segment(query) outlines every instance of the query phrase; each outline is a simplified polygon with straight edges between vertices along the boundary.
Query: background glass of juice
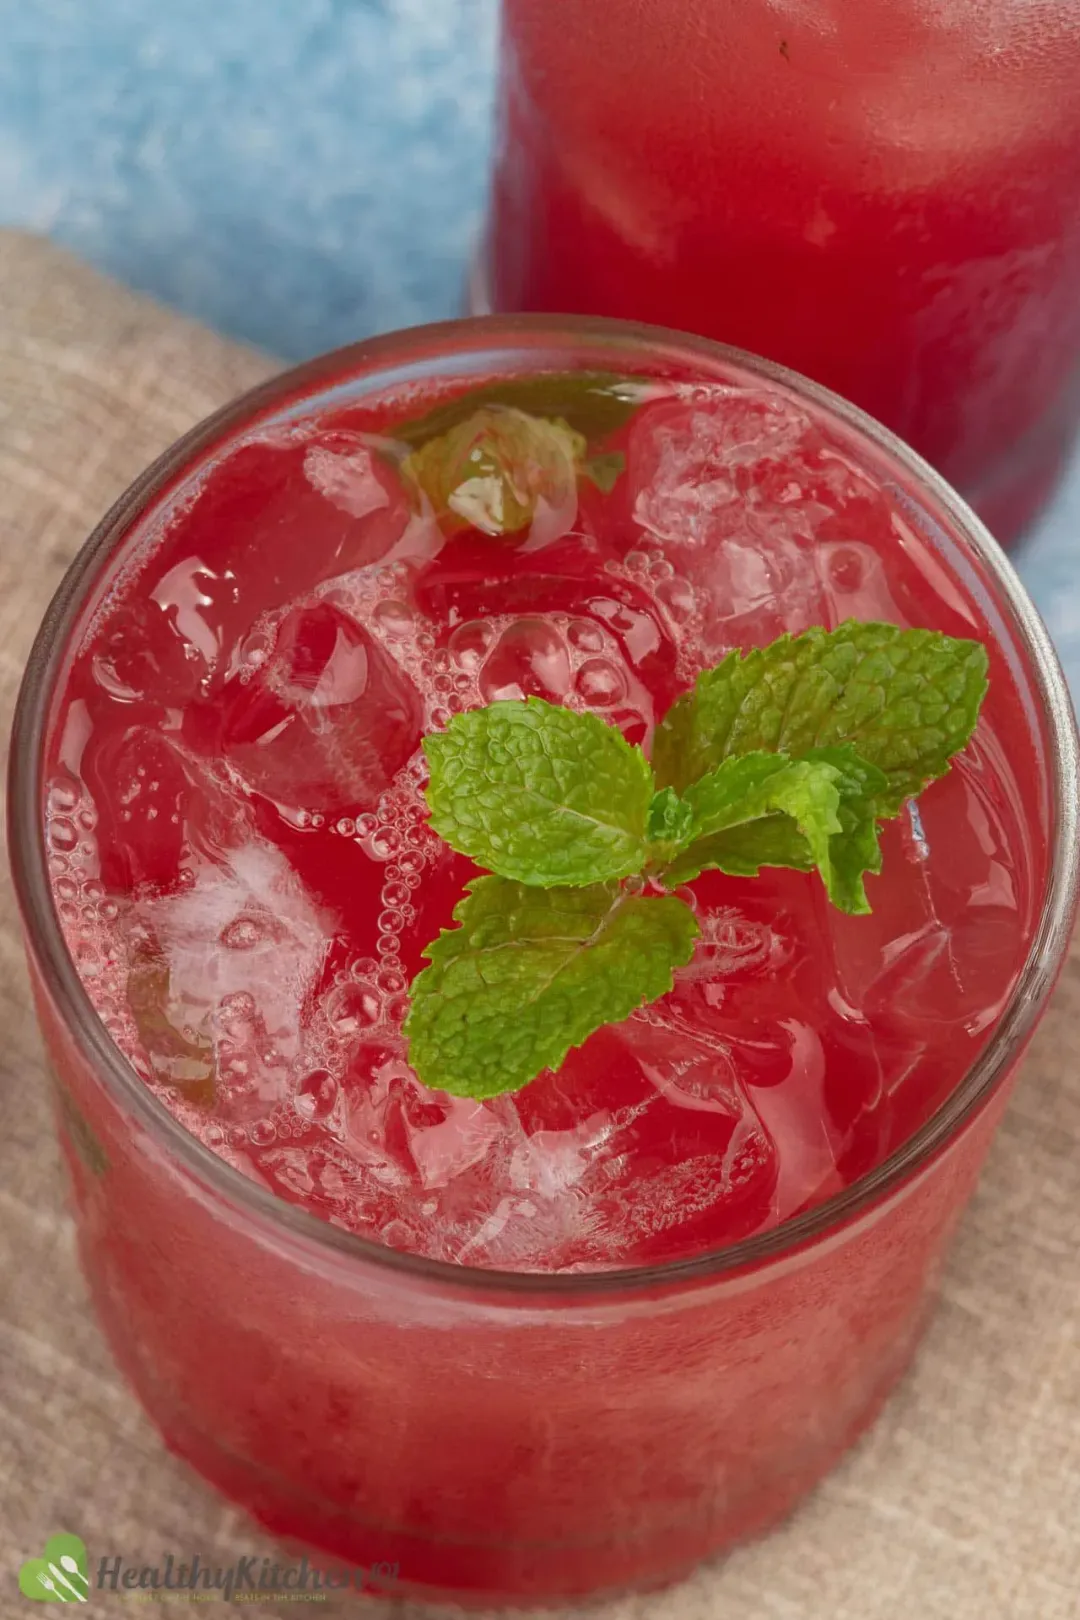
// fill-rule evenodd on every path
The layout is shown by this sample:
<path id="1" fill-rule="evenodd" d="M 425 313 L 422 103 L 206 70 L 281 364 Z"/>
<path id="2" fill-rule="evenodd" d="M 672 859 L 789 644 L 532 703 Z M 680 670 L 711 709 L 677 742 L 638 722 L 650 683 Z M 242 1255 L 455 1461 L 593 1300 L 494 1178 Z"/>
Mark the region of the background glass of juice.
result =
<path id="1" fill-rule="evenodd" d="M 734 343 L 796 369 L 851 399 L 910 443 L 960 490 L 1003 544 L 1018 537 L 1052 491 L 1080 419 L 1080 87 L 1075 70 L 1080 11 L 1068 0 L 745 0 L 504 0 L 499 129 L 488 246 L 476 302 L 499 310 L 566 311 L 654 321 Z"/>
<path id="2" fill-rule="evenodd" d="M 55 1072 L 58 1124 L 72 1181 L 81 1259 L 115 1356 L 171 1447 L 286 1541 L 310 1544 L 356 1567 L 398 1566 L 394 1590 L 480 1603 L 556 1600 L 664 1582 L 783 1516 L 867 1426 L 914 1351 L 942 1258 L 1007 1100 L 1010 1077 L 1058 972 L 1074 916 L 1077 872 L 1075 730 L 1059 670 L 1034 611 L 988 534 L 932 471 L 852 407 L 786 372 L 708 342 L 608 323 L 517 319 L 419 329 L 330 355 L 268 384 L 203 424 L 152 467 L 107 516 L 69 573 L 40 634 L 24 685 L 12 749 L 11 847 L 39 1014 Z M 908 1141 L 809 1213 L 729 1247 L 646 1268 L 552 1274 L 481 1270 L 410 1255 L 355 1236 L 273 1196 L 189 1135 L 126 1063 L 96 1013 L 64 936 L 50 881 L 44 799 L 57 751 L 79 740 L 57 727 L 72 666 L 138 543 L 184 511 L 235 443 L 281 443 L 311 413 L 463 390 L 481 382 L 575 369 L 775 390 L 826 427 L 845 455 L 888 489 L 923 551 L 925 569 L 979 622 L 993 654 L 990 707 L 1021 784 L 1035 863 L 1035 923 L 1029 955 L 985 1045 L 961 1082 Z"/>

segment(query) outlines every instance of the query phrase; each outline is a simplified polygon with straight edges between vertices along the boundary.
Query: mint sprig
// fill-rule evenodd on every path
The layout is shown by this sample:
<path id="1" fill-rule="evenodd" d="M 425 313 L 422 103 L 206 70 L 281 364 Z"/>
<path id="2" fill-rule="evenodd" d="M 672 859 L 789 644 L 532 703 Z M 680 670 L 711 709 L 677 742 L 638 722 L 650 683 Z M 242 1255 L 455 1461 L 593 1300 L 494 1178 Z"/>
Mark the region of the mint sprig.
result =
<path id="1" fill-rule="evenodd" d="M 473 388 L 435 407 L 421 418 L 394 426 L 394 437 L 414 450 L 449 434 L 480 409 L 491 406 L 508 407 L 533 417 L 562 421 L 590 442 L 607 438 L 629 423 L 644 394 L 639 381 L 609 373 L 577 371 L 571 373 L 543 372 Z"/>
<path id="2" fill-rule="evenodd" d="M 540 417 L 507 404 L 482 404 L 438 436 L 427 439 L 402 460 L 401 473 L 418 498 L 425 498 L 440 521 L 449 529 L 472 527 L 491 537 L 513 536 L 527 530 L 544 511 L 576 510 L 578 479 L 589 478 L 602 492 L 610 493 L 626 464 L 622 452 L 610 452 L 588 459 L 588 440 L 562 417 Z"/>
<path id="3" fill-rule="evenodd" d="M 412 1065 L 428 1087 L 481 1097 L 519 1088 L 603 1026 L 670 991 L 675 968 L 688 962 L 699 930 L 691 908 L 671 891 L 710 869 L 752 877 L 765 865 L 819 872 L 833 905 L 853 915 L 870 910 L 863 877 L 881 870 L 878 827 L 947 767 L 972 736 L 987 683 L 985 647 L 932 632 L 850 621 L 831 632 L 818 628 L 727 659 L 699 677 L 658 728 L 652 764 L 604 720 L 536 700 L 497 703 L 452 718 L 445 731 L 426 737 L 432 827 L 453 847 L 495 874 L 474 880 L 448 928 L 424 952 L 430 965 L 415 976 L 406 1026 Z"/>

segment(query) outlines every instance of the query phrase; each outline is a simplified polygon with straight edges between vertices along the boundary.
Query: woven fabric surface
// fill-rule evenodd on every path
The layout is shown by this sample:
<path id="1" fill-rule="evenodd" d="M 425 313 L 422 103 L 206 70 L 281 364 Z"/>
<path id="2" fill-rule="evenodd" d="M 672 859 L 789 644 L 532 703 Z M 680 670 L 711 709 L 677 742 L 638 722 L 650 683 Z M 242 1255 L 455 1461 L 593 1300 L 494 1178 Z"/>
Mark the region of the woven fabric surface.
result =
<path id="1" fill-rule="evenodd" d="M 1025 1071 L 949 1266 L 938 1311 L 911 1372 L 866 1440 L 785 1527 L 666 1593 L 624 1599 L 587 1611 L 603 1620 L 1027 1620 L 1078 1620 L 1080 1610 L 1080 956 L 1074 954 Z M 117 1374 L 88 1309 L 76 1262 L 10 886 L 0 898 L 0 1616 L 26 1615 L 17 1569 L 60 1529 L 82 1534 L 93 1556 L 122 1553 L 125 1563 L 158 1563 L 169 1549 L 223 1563 L 273 1550 L 265 1537 L 168 1454 Z M 68 562 L 103 511 L 150 459 L 201 416 L 274 369 L 268 358 L 215 336 L 100 277 L 59 251 L 29 237 L 0 233 L 0 707 L 6 736 L 19 678 L 36 626 Z M 369 1601 L 372 1617 L 421 1615 L 415 1605 Z M 120 1598 L 103 1596 L 83 1606 L 84 1614 L 116 1614 Z M 191 1614 L 189 1603 L 171 1598 L 154 1606 L 167 1615 Z"/>

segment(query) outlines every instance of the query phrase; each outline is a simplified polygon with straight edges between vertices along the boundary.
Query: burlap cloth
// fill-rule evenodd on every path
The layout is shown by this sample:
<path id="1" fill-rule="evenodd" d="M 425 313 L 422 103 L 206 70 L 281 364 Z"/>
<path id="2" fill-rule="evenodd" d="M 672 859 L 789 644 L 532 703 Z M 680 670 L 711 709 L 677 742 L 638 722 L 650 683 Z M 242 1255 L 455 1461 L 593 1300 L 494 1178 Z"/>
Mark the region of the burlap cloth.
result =
<path id="1" fill-rule="evenodd" d="M 940 1308 L 913 1370 L 869 1437 L 784 1529 L 675 1589 L 590 1610 L 605 1620 L 766 1620 L 1072 1620 L 1080 1615 L 1080 961 L 1075 954 L 1028 1065 L 948 1270 Z M 123 1553 L 125 1563 L 160 1563 L 163 1551 L 188 1549 L 221 1564 L 271 1548 L 257 1530 L 169 1456 L 116 1373 L 85 1303 L 50 1125 L 40 1046 L 30 1006 L 13 904 L 6 884 L 0 895 L 0 1614 L 32 1613 L 17 1587 L 18 1566 L 61 1529 L 81 1534 L 92 1552 Z M 18 679 L 46 602 L 80 543 L 110 502 L 150 459 L 198 418 L 272 369 L 270 362 L 156 307 L 37 240 L 0 232 L 0 698 L 5 737 Z M 377 1616 L 420 1614 L 414 1607 L 359 1599 Z M 82 1611 L 116 1615 L 122 1598 L 102 1596 Z M 190 1604 L 172 1599 L 154 1609 L 190 1618 Z"/>

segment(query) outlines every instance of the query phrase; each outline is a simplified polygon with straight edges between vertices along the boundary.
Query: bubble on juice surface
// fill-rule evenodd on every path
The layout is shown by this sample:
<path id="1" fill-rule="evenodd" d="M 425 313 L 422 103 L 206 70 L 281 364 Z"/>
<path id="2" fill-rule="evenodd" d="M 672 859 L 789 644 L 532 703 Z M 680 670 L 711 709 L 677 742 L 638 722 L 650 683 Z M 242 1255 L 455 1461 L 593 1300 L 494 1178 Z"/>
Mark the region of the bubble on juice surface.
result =
<path id="1" fill-rule="evenodd" d="M 100 856 L 97 806 L 82 782 L 70 772 L 60 769 L 54 775 L 45 792 L 45 840 L 49 870 L 55 886 L 62 879 L 79 892 L 85 879 L 98 877 L 100 870 Z M 80 895 L 74 891 L 69 899 L 76 900 Z"/>
<path id="2" fill-rule="evenodd" d="M 565 640 L 554 625 L 541 617 L 515 619 L 503 632 L 484 660 L 479 677 L 479 689 L 484 703 L 537 696 L 552 702 L 561 702 L 570 692 L 572 678 L 569 652 Z"/>
<path id="3" fill-rule="evenodd" d="M 383 999 L 375 984 L 367 980 L 350 978 L 335 986 L 326 997 L 323 1006 L 328 1023 L 336 1038 L 346 1046 L 358 1043 L 366 1034 L 380 1025 L 383 1013 Z"/>
<path id="4" fill-rule="evenodd" d="M 443 704 L 450 714 L 495 701 L 519 700 L 533 695 L 572 707 L 595 709 L 628 728 L 635 725 L 641 738 L 650 732 L 655 713 L 649 692 L 628 658 L 616 632 L 624 627 L 635 628 L 632 614 L 613 599 L 599 598 L 600 608 L 615 621 L 615 633 L 601 619 L 589 620 L 564 613 L 541 615 L 498 614 L 462 623 L 443 636 L 429 656 L 422 678 L 430 685 L 433 715 Z"/>
<path id="5" fill-rule="evenodd" d="M 127 996 L 131 947 L 128 903 L 110 895 L 97 875 L 98 862 L 78 853 L 73 857 L 50 856 L 52 889 L 58 918 L 69 950 L 90 1001 L 114 1042 L 132 1059 L 145 1079 L 150 1074 L 139 1044 Z M 47 794 L 47 801 L 58 808 L 70 809 L 81 822 L 91 813 L 91 801 L 83 788 L 75 795 L 67 782 L 56 782 Z"/>
<path id="6" fill-rule="evenodd" d="M 446 647 L 454 666 L 465 680 L 476 677 L 497 639 L 497 631 L 489 620 L 471 620 L 454 628 L 448 638 Z"/>
<path id="7" fill-rule="evenodd" d="M 907 621 L 890 588 L 884 557 L 873 547 L 855 540 L 820 542 L 816 549 L 815 562 L 827 613 L 825 623 L 836 626 L 847 619 L 888 622 L 904 625 Z"/>
<path id="8" fill-rule="evenodd" d="M 628 696 L 628 686 L 624 670 L 610 658 L 588 658 L 578 669 L 574 682 L 574 689 L 587 708 L 603 710 L 624 704 Z"/>

